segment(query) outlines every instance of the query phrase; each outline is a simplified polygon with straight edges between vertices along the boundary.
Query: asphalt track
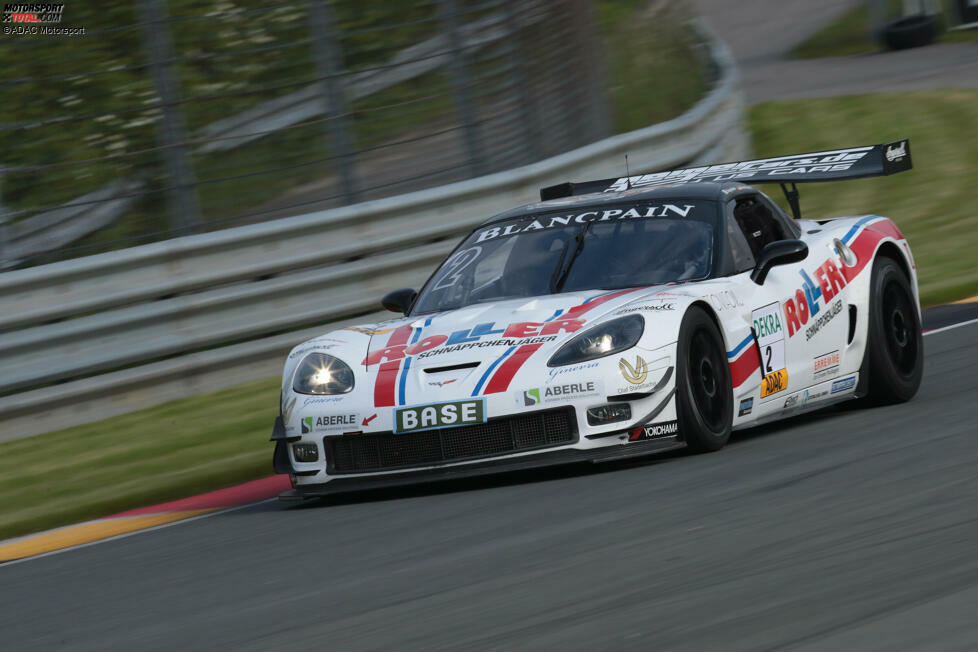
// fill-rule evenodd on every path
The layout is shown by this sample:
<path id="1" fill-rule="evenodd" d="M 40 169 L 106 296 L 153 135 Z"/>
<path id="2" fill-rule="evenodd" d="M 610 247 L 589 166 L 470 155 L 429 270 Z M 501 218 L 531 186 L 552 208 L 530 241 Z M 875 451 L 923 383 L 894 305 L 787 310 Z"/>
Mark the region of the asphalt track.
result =
<path id="1" fill-rule="evenodd" d="M 270 502 L 57 554 L 0 566 L 0 648 L 7 649 L 481 649 L 645 649 L 978 650 L 978 443 L 978 323 L 926 336 L 926 375 L 919 395 L 907 405 L 873 409 L 833 408 L 739 435 L 720 453 L 698 456 L 678 454 L 609 466 L 575 468 L 368 495 L 294 507 Z M 937 328 L 975 314 L 976 303 L 929 312 L 927 327 Z"/>

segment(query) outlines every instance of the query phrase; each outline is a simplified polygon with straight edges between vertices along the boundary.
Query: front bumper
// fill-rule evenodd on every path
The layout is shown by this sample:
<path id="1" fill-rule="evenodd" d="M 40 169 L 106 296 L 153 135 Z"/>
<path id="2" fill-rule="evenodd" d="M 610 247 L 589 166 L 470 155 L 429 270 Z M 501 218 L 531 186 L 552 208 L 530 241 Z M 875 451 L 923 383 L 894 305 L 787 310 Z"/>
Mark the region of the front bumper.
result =
<path id="1" fill-rule="evenodd" d="M 349 477 L 333 476 L 325 483 L 296 485 L 293 489 L 280 495 L 281 500 L 294 501 L 348 492 L 395 487 L 423 483 L 442 482 L 502 473 L 577 463 L 592 463 L 607 462 L 669 451 L 684 447 L 685 443 L 677 438 L 655 440 L 589 449 L 566 449 L 543 452 L 515 457 L 403 472 Z"/>

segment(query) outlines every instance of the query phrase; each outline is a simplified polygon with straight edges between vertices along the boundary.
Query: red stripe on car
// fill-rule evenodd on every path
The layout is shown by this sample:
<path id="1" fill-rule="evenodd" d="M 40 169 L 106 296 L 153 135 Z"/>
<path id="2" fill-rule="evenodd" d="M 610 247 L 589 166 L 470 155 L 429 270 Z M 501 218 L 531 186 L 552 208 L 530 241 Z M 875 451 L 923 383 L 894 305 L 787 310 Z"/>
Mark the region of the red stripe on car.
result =
<path id="1" fill-rule="evenodd" d="M 542 342 L 536 344 L 524 345 L 519 348 L 501 364 L 487 385 L 484 394 L 500 393 L 507 390 L 512 379 L 528 358 L 542 346 Z"/>
<path id="2" fill-rule="evenodd" d="M 741 356 L 733 362 L 729 363 L 731 373 L 732 387 L 738 387 L 748 380 L 755 371 L 760 368 L 760 360 L 758 355 L 756 346 L 752 345 L 745 348 Z"/>
<path id="3" fill-rule="evenodd" d="M 512 379 L 528 358 L 534 354 L 543 344 L 522 345 L 508 358 L 500 365 L 487 385 L 484 394 L 500 393 L 507 390 Z M 587 303 L 580 304 L 571 308 L 558 318 L 564 320 L 578 317 L 598 306 L 622 296 L 646 288 L 628 288 L 600 296 Z"/>
<path id="4" fill-rule="evenodd" d="M 874 253 L 880 241 L 886 237 L 890 237 L 899 240 L 905 239 L 903 234 L 891 220 L 881 220 L 866 227 L 853 241 L 849 246 L 858 258 L 855 266 L 851 267 L 842 266 L 842 271 L 847 283 L 851 282 L 871 261 Z"/>
<path id="5" fill-rule="evenodd" d="M 384 362 L 380 365 L 375 383 L 374 398 L 375 407 L 393 406 L 395 402 L 396 387 L 398 375 L 402 360 Z M 394 330 L 387 344 L 387 347 L 407 344 L 413 330 L 409 324 L 401 326 Z"/>
<path id="6" fill-rule="evenodd" d="M 596 307 L 606 302 L 617 298 L 626 294 L 646 288 L 628 288 L 630 289 L 621 290 L 601 296 L 589 302 L 570 308 L 562 318 L 576 317 L 587 312 Z"/>

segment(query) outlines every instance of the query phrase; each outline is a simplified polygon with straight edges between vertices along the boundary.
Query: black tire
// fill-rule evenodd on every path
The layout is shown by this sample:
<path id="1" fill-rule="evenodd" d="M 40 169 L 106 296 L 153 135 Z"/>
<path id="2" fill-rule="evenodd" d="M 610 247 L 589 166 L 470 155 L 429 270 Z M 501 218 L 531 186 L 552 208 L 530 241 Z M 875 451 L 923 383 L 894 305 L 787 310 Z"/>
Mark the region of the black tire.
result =
<path id="1" fill-rule="evenodd" d="M 916 14 L 899 19 L 885 25 L 882 31 L 883 44 L 890 50 L 899 50 L 929 45 L 933 43 L 939 31 L 938 16 L 931 14 Z"/>
<path id="2" fill-rule="evenodd" d="M 679 432 L 685 440 L 689 450 L 696 453 L 716 451 L 723 447 L 730 437 L 733 407 L 730 371 L 720 333 L 713 321 L 702 308 L 693 305 L 685 315 L 681 325 L 678 345 L 676 399 Z"/>
<path id="3" fill-rule="evenodd" d="M 866 402 L 873 405 L 884 405 L 908 401 L 918 392 L 923 372 L 923 342 L 920 320 L 909 279 L 898 263 L 887 257 L 876 257 L 872 271 L 867 342 L 863 367 L 868 373 L 868 387 Z"/>

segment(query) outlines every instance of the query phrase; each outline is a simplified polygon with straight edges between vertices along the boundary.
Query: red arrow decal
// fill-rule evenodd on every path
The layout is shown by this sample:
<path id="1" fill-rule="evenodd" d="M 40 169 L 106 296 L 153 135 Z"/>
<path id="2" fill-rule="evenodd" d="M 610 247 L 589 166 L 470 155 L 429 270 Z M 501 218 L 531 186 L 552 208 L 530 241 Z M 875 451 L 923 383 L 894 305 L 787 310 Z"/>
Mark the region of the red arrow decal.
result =
<path id="1" fill-rule="evenodd" d="M 362 420 L 362 425 L 364 426 L 368 426 L 370 422 L 378 416 L 376 413 L 371 416 Z"/>

